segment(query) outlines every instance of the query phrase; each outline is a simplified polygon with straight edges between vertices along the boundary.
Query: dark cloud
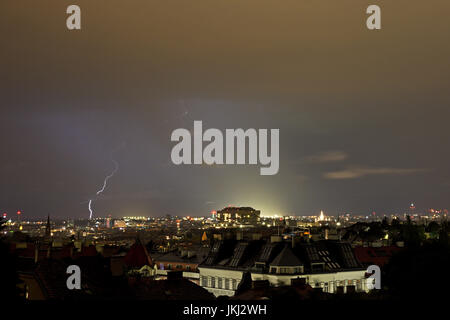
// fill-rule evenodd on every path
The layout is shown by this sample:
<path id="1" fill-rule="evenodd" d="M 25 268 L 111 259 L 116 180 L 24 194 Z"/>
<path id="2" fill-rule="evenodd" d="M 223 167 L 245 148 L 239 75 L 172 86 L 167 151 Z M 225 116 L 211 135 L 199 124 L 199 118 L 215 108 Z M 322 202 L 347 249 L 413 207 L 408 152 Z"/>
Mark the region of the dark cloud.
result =
<path id="1" fill-rule="evenodd" d="M 383 168 L 355 167 L 351 167 L 341 170 L 332 172 L 328 172 L 324 173 L 324 177 L 328 179 L 352 179 L 359 178 L 370 175 L 405 175 L 421 173 L 428 172 L 430 169 L 417 169 L 395 168 Z"/>
<path id="2" fill-rule="evenodd" d="M 315 163 L 325 163 L 329 162 L 342 161 L 348 158 L 348 154 L 346 152 L 342 151 L 327 151 L 319 154 L 313 155 L 306 158 L 308 162 Z"/>
<path id="3" fill-rule="evenodd" d="M 450 132 L 447 128 L 450 115 L 450 43 L 448 39 L 450 3 L 446 0 L 434 0 L 430 2 L 378 1 L 382 9 L 382 30 L 373 32 L 365 28 L 365 10 L 369 3 L 355 1 L 241 0 L 152 1 L 132 0 L 78 0 L 83 18 L 81 31 L 72 32 L 65 29 L 65 8 L 74 2 L 54 0 L 1 0 L 0 5 L 0 35 L 2 40 L 0 90 L 1 103 L 0 116 L 0 210 L 14 212 L 20 207 L 26 216 L 89 216 L 85 201 L 94 195 L 111 169 L 111 158 L 120 163 L 120 169 L 94 204 L 95 215 L 187 214 L 200 215 L 229 204 L 252 205 L 266 213 L 309 213 L 324 209 L 331 213 L 343 211 L 366 212 L 376 207 L 382 210 L 403 210 L 413 200 L 417 207 L 448 207 L 448 190 L 441 187 L 450 180 L 449 156 Z M 259 166 L 175 166 L 170 161 L 170 134 L 176 127 L 192 130 L 193 120 L 202 120 L 205 128 L 280 128 L 280 172 L 275 176 L 259 176 Z M 358 179 L 329 179 L 333 177 L 362 177 Z M 427 172 L 409 168 L 430 168 Z"/>

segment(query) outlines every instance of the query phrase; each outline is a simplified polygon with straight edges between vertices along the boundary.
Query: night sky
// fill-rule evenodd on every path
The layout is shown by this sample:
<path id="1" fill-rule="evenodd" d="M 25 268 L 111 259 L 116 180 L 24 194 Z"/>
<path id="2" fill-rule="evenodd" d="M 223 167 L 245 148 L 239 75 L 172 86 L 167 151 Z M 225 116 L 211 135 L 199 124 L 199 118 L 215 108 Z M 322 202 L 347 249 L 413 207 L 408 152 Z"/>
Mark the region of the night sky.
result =
<path id="1" fill-rule="evenodd" d="M 450 207 L 449 129 L 450 109 L 450 2 L 446 0 L 415 1 L 297 0 L 179 0 L 157 1 L 131 0 L 1 0 L 0 5 L 0 99 L 0 211 L 11 214 L 21 209 L 24 217 L 90 217 L 86 201 L 93 199 L 94 216 L 150 215 L 204 215 L 228 205 L 254 206 L 264 214 L 314 214 L 321 210 L 329 214 L 348 212 L 366 214 L 404 212 L 413 201 L 418 209 Z M 202 120 L 204 128 L 280 128 L 280 170 L 276 176 L 260 176 L 258 166 L 177 166 L 171 163 L 171 132 L 178 128 L 192 129 L 194 120 Z M 65 24 L 68 4 L 78 4 L 82 11 L 82 31 L 68 31 Z M 369 4 L 379 4 L 382 10 L 382 30 L 368 31 L 365 10 Z M 114 159 L 120 167 L 101 196 L 95 197 L 105 178 L 114 168 Z"/>

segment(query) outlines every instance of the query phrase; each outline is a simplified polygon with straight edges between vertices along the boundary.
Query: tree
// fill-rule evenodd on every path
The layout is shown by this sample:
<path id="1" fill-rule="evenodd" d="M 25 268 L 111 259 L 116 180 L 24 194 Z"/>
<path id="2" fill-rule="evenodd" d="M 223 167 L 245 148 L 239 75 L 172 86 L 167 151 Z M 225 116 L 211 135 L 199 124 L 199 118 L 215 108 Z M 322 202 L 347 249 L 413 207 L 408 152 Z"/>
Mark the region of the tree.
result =
<path id="1" fill-rule="evenodd" d="M 388 232 L 389 234 L 389 239 L 391 239 L 395 244 L 395 242 L 403 240 L 401 236 L 401 229 L 402 227 L 398 219 L 396 219 L 396 218 L 392 220 L 391 225 Z"/>
<path id="2" fill-rule="evenodd" d="M 146 244 L 146 248 L 148 252 L 152 252 L 154 251 L 155 243 L 154 244 L 153 240 L 151 240 Z"/>
<path id="3" fill-rule="evenodd" d="M 441 227 L 441 229 L 439 233 L 439 243 L 444 246 L 448 246 L 447 247 L 450 245 L 449 241 L 449 237 L 448 234 L 450 230 L 450 226 L 448 222 L 449 221 L 443 221 Z"/>
<path id="4" fill-rule="evenodd" d="M 442 294 L 442 288 L 447 288 L 450 284 L 450 279 L 447 274 L 450 269 L 450 254 L 449 247 L 434 243 L 417 247 L 409 247 L 404 250 L 399 252 L 392 257 L 389 262 L 384 268 L 384 273 L 382 282 L 387 286 L 388 292 L 392 298 L 400 298 L 404 299 L 411 298 L 415 299 L 419 296 L 425 296 L 429 298 L 440 298 Z"/>
<path id="5" fill-rule="evenodd" d="M 384 230 L 387 230 L 389 228 L 389 224 L 386 216 L 385 216 L 382 221 L 381 226 Z"/>
<path id="6" fill-rule="evenodd" d="M 412 222 L 409 216 L 407 216 L 407 223 L 402 225 L 402 237 L 405 242 L 406 246 L 414 246 L 416 247 L 421 245 L 425 238 L 424 229 L 422 226 L 418 226 L 412 223 Z"/>
<path id="7" fill-rule="evenodd" d="M 431 221 L 428 225 L 427 224 L 426 231 L 431 233 L 438 232 L 440 228 L 439 224 L 435 221 Z"/>

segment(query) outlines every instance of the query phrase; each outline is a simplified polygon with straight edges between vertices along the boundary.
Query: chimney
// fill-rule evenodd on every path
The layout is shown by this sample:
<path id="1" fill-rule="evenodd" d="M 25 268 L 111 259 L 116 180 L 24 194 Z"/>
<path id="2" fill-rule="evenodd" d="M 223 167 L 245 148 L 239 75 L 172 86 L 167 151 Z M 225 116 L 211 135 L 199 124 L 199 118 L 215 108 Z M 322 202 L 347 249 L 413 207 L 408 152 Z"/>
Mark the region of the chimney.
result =
<path id="1" fill-rule="evenodd" d="M 270 284 L 268 280 L 254 280 L 251 285 L 252 289 L 259 288 L 266 288 L 270 287 Z"/>
<path id="2" fill-rule="evenodd" d="M 39 257 L 39 242 L 35 242 L 35 247 L 34 258 L 34 262 L 37 263 L 38 263 Z"/>
<path id="3" fill-rule="evenodd" d="M 183 273 L 180 271 L 171 271 L 167 273 L 167 280 L 181 280 L 183 277 Z"/>
<path id="4" fill-rule="evenodd" d="M 301 286 L 306 285 L 306 279 L 304 278 L 292 278 L 291 281 L 291 286 Z"/>

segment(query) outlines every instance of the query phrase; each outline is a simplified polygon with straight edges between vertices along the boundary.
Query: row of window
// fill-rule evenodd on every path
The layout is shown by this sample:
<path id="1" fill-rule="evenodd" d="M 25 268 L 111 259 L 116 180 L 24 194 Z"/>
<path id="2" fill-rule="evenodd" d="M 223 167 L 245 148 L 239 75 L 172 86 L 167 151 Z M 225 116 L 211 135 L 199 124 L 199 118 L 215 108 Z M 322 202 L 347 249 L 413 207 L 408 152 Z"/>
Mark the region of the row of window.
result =
<path id="1" fill-rule="evenodd" d="M 237 288 L 238 283 L 237 279 L 224 278 L 220 277 L 212 277 L 202 276 L 201 279 L 201 286 L 206 287 L 223 289 L 230 290 L 236 290 Z"/>
<path id="2" fill-rule="evenodd" d="M 160 269 L 165 270 L 183 270 L 190 271 L 192 266 L 188 265 L 185 266 L 178 264 L 174 266 L 171 264 L 167 264 L 165 267 L 163 263 L 160 264 Z"/>
<path id="3" fill-rule="evenodd" d="M 297 267 L 271 267 L 270 269 L 270 273 L 273 274 L 294 274 L 303 273 L 303 267 L 299 267 L 301 266 Z"/>
<path id="4" fill-rule="evenodd" d="M 357 291 L 361 291 L 362 289 L 362 282 L 359 280 L 346 280 L 342 281 L 322 282 L 321 283 L 317 282 L 316 281 L 315 286 L 317 288 L 322 288 L 324 292 L 345 292 L 343 291 L 345 287 L 352 287 Z M 332 290 L 334 286 L 335 290 Z"/>

